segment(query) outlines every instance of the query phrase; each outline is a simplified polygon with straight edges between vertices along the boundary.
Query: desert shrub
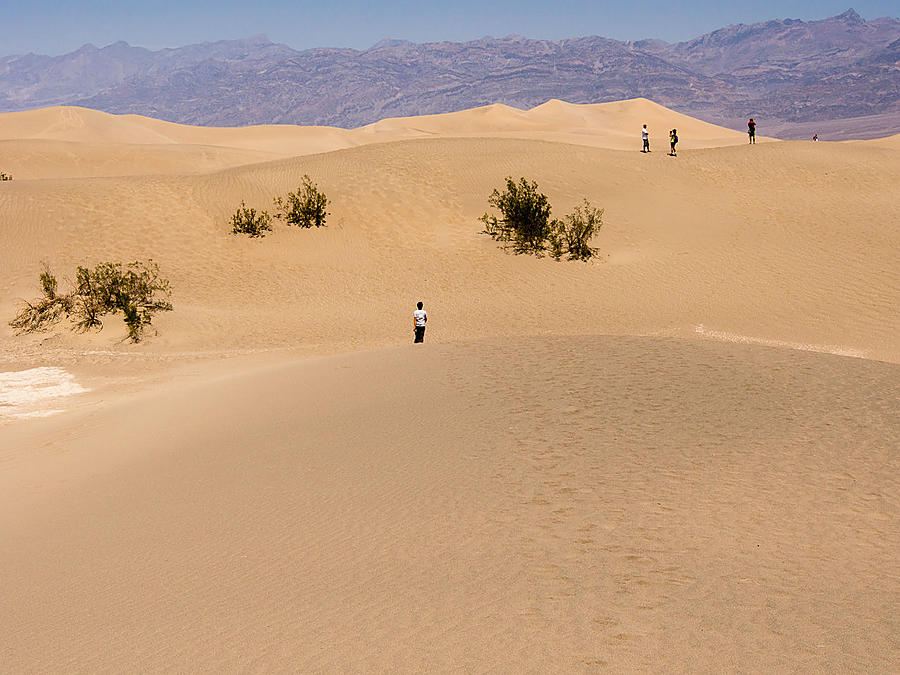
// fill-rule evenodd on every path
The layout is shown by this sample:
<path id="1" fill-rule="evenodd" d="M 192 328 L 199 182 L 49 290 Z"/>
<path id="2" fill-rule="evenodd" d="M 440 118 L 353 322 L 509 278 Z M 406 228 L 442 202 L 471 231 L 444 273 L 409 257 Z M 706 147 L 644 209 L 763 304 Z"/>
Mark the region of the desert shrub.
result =
<path id="1" fill-rule="evenodd" d="M 260 237 L 265 236 L 265 231 L 271 231 L 271 218 L 265 210 L 259 213 L 253 208 L 247 208 L 245 203 L 242 201 L 240 206 L 233 215 L 231 221 L 234 234 L 247 234 L 252 237 Z"/>
<path id="2" fill-rule="evenodd" d="M 42 298 L 33 302 L 23 301 L 23 306 L 13 320 L 8 323 L 18 334 L 42 331 L 59 322 L 63 316 L 68 316 L 72 306 L 66 303 L 64 298 L 58 298 L 51 300 Z"/>
<path id="3" fill-rule="evenodd" d="M 0 181 L 9 181 L 13 180 L 13 176 L 4 172 L 0 172 Z"/>
<path id="4" fill-rule="evenodd" d="M 75 289 L 71 295 L 73 308 L 72 313 L 74 315 L 77 329 L 83 332 L 94 327 L 102 328 L 102 322 L 100 318 L 104 313 L 103 304 L 100 300 L 100 291 L 96 288 L 98 279 L 92 274 L 90 269 L 78 266 L 76 273 Z"/>
<path id="5" fill-rule="evenodd" d="M 602 226 L 603 209 L 594 208 L 586 198 L 582 205 L 576 206 L 574 212 L 566 216 L 562 222 L 557 220 L 553 221 L 551 234 L 548 239 L 550 244 L 551 255 L 558 260 L 565 254 L 569 260 L 589 260 L 598 250 L 590 245 L 591 240 Z"/>
<path id="6" fill-rule="evenodd" d="M 125 324 L 128 332 L 128 336 L 133 342 L 137 342 L 141 339 L 144 326 L 150 324 L 149 315 L 142 313 L 135 304 L 126 301 L 122 306 Z"/>
<path id="7" fill-rule="evenodd" d="M 56 293 L 58 285 L 57 281 L 50 269 L 48 264 L 44 263 L 44 271 L 39 275 L 39 279 L 44 297 L 49 300 L 53 300 L 56 299 Z"/>
<path id="8" fill-rule="evenodd" d="M 83 331 L 95 327 L 102 327 L 101 316 L 122 311 L 130 339 L 136 343 L 140 340 L 145 326 L 151 324 L 152 316 L 157 311 L 171 311 L 172 305 L 167 301 L 170 292 L 168 281 L 160 278 L 157 265 L 152 260 L 147 263 L 134 262 L 124 266 L 120 263 L 100 263 L 92 270 L 82 267 L 77 268 L 75 298 L 73 310 L 77 327 Z"/>
<path id="9" fill-rule="evenodd" d="M 301 184 L 295 192 L 289 192 L 285 198 L 277 197 L 274 201 L 276 212 L 276 218 L 283 219 L 289 225 L 296 225 L 304 228 L 319 227 L 325 226 L 328 214 L 326 210 L 328 200 L 325 194 L 318 189 L 317 185 L 313 183 L 308 175 L 304 175 Z"/>
<path id="10" fill-rule="evenodd" d="M 547 246 L 550 256 L 559 261 L 566 252 L 565 224 L 555 218 L 551 223 L 547 242 Z"/>
<path id="11" fill-rule="evenodd" d="M 72 309 L 72 301 L 70 297 L 57 295 L 57 280 L 45 263 L 44 270 L 39 276 L 43 296 L 33 302 L 24 301 L 22 308 L 15 318 L 9 323 L 18 333 L 34 332 L 44 330 L 58 322 L 61 318 L 70 314 Z"/>
<path id="12" fill-rule="evenodd" d="M 510 243 L 515 253 L 534 253 L 539 254 L 545 250 L 552 229 L 550 219 L 551 208 L 546 196 L 538 191 L 536 182 L 528 182 L 523 176 L 517 184 L 511 177 L 506 177 L 506 190 L 502 193 L 495 188 L 487 201 L 501 213 L 501 218 L 485 213 L 480 219 L 485 225 L 484 232 L 499 242 Z"/>
<path id="13" fill-rule="evenodd" d="M 151 260 L 145 263 L 135 262 L 125 265 L 109 262 L 99 264 L 92 269 L 78 266 L 76 274 L 75 286 L 72 292 L 60 296 L 57 292 L 57 281 L 47 266 L 40 276 L 43 297 L 32 303 L 26 301 L 23 308 L 10 324 L 19 334 L 43 330 L 57 323 L 64 317 L 72 317 L 77 330 L 85 331 L 95 327 L 102 329 L 102 316 L 122 311 L 129 337 L 134 343 L 141 340 L 145 326 L 150 325 L 154 312 L 173 310 L 168 298 L 170 293 L 169 282 L 159 276 L 158 266 Z"/>
<path id="14" fill-rule="evenodd" d="M 496 240 L 510 245 L 516 253 L 533 253 L 539 256 L 546 252 L 559 261 L 564 255 L 570 260 L 589 260 L 598 250 L 590 246 L 591 240 L 602 225 L 603 210 L 594 208 L 587 199 L 562 221 L 555 219 L 550 221 L 551 207 L 546 196 L 539 192 L 536 182 L 528 182 L 523 176 L 517 184 L 511 177 L 506 177 L 506 191 L 494 190 L 488 199 L 489 203 L 500 211 L 501 217 L 485 213 L 480 219 L 485 226 L 483 232 Z"/>

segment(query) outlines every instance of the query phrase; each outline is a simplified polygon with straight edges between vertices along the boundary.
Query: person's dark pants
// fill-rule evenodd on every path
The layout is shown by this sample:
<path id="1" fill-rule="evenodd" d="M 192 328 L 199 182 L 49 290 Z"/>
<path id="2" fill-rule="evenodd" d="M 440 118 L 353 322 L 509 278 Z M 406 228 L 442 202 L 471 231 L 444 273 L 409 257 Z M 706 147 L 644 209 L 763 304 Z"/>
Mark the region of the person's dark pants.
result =
<path id="1" fill-rule="evenodd" d="M 642 151 L 644 152 L 648 152 L 650 151 L 649 146 L 649 139 L 643 139 L 643 147 Z"/>
<path id="2" fill-rule="evenodd" d="M 425 326 L 416 326 L 415 329 L 415 336 L 414 343 L 424 343 Z"/>

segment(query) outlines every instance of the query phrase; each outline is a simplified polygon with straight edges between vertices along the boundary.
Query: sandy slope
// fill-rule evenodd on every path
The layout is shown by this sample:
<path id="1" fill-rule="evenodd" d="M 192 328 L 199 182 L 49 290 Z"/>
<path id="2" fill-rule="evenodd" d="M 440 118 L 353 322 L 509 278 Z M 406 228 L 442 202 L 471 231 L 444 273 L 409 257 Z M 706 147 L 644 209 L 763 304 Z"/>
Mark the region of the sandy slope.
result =
<path id="1" fill-rule="evenodd" d="M 114 404 L 103 411 L 47 422 L 41 436 L 20 432 L 18 457 L 3 456 L 0 569 L 10 582 L 0 586 L 4 665 L 12 671 L 437 671 L 460 670 L 738 672 L 751 671 L 890 672 L 897 660 L 898 557 L 900 366 L 829 355 L 712 342 L 578 337 L 521 339 L 397 348 L 270 367 L 242 375 L 218 374 Z"/>
<path id="2" fill-rule="evenodd" d="M 12 318 L 19 298 L 34 297 L 43 260 L 64 280 L 80 264 L 153 257 L 173 284 L 176 311 L 153 319 L 158 333 L 139 346 L 123 344 L 121 322 L 111 319 L 101 333 L 0 334 L 0 370 L 89 392 L 20 406 L 0 390 L 0 579 L 0 644 L 0 660 L 14 671 L 345 670 L 772 670 L 888 672 L 898 657 L 898 406 L 900 382 L 899 150 L 894 142 L 746 144 L 746 137 L 638 101 L 577 107 L 553 101 L 528 112 L 495 106 L 446 115 L 385 121 L 357 130 L 296 128 L 198 129 L 140 118 L 66 108 L 0 116 L 1 162 L 17 179 L 0 185 L 0 316 Z M 509 255 L 478 231 L 489 193 L 509 175 L 536 179 L 560 217 L 585 197 L 606 210 L 598 260 L 585 264 Z M 241 200 L 260 209 L 296 185 L 308 172 L 332 199 L 328 228 L 301 232 L 283 227 L 258 242 L 230 235 L 227 219 Z M 683 140 L 678 157 L 636 152 L 643 122 L 659 133 L 676 125 Z M 426 344 L 413 352 L 409 314 L 419 298 L 431 313 Z M 44 419 L 10 420 L 50 408 L 70 410 Z"/>

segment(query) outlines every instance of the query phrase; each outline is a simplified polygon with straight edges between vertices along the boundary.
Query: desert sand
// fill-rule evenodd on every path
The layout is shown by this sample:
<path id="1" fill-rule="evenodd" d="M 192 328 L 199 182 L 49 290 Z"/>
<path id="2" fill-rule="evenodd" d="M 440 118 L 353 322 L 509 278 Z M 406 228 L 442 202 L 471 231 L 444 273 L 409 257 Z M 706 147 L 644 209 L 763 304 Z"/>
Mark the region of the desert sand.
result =
<path id="1" fill-rule="evenodd" d="M 10 672 L 432 671 L 575 672 L 893 672 L 900 657 L 900 246 L 899 137 L 851 143 L 747 141 L 745 134 L 709 125 L 639 99 L 588 107 L 552 101 L 527 112 L 499 105 L 444 115 L 386 120 L 355 130 L 281 126 L 213 130 L 69 107 L 0 115 L 0 169 L 16 178 L 0 184 L 0 576 L 0 669 Z M 43 261 L 65 282 L 79 264 L 153 258 L 172 285 L 175 311 L 157 315 L 144 343 L 127 344 L 121 319 L 109 318 L 102 331 L 76 335 L 63 323 L 46 333 L 18 336 L 6 325 L 23 299 L 36 297 Z M 507 176 L 535 179 L 560 217 L 586 198 L 605 211 L 596 260 L 585 263 L 513 255 L 479 232 L 488 196 Z M 304 232 L 281 225 L 260 241 L 232 235 L 228 219 L 240 202 L 264 210 L 306 173 L 330 197 L 328 227 Z M 425 345 L 412 345 L 411 312 L 419 299 L 430 313 Z M 666 157 L 666 131 L 679 128 L 679 157 Z M 652 154 L 639 153 L 642 123 L 650 126 Z"/>

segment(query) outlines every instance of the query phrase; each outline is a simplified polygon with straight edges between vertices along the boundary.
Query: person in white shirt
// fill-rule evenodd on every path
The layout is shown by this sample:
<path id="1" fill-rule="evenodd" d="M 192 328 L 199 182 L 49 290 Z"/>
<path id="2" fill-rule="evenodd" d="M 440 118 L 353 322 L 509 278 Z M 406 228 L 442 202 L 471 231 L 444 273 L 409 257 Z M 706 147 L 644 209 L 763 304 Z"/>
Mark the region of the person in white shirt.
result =
<path id="1" fill-rule="evenodd" d="M 643 144 L 642 152 L 650 152 L 649 141 L 649 134 L 646 123 L 645 125 L 644 123 L 641 133 Z"/>
<path id="2" fill-rule="evenodd" d="M 427 319 L 427 313 L 423 308 L 423 304 L 421 301 L 417 303 L 417 308 L 414 312 L 414 330 L 415 336 L 414 343 L 423 343 Z"/>

